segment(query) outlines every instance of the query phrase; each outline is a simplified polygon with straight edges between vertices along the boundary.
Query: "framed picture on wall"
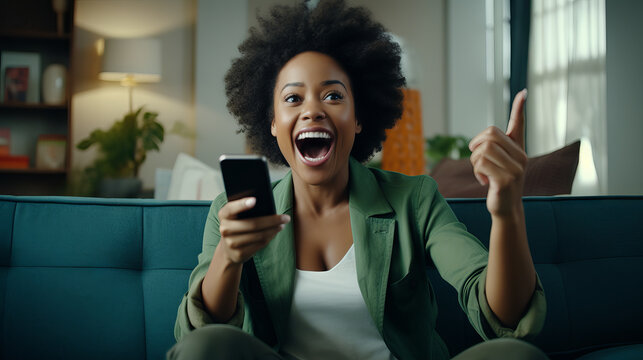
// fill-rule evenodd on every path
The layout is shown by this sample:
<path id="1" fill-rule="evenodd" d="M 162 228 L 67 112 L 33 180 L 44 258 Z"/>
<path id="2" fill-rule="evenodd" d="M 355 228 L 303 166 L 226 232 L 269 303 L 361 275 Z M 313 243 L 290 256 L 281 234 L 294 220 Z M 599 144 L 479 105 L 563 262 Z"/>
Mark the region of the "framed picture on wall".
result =
<path id="1" fill-rule="evenodd" d="M 3 102 L 26 102 L 29 76 L 29 67 L 8 67 L 5 69 L 4 86 L 4 93 Z"/>
<path id="2" fill-rule="evenodd" d="M 36 156 L 36 168 L 48 170 L 61 170 L 65 168 L 66 148 L 66 136 L 62 135 L 40 135 L 38 138 Z"/>
<path id="3" fill-rule="evenodd" d="M 40 71 L 41 63 L 40 54 L 36 53 L 3 51 L 0 55 L 0 99 L 4 102 L 15 102 L 40 103 Z M 26 75 L 27 81 L 25 86 L 22 82 Z M 12 99 L 17 96 L 18 100 L 6 100 Z M 17 87 L 25 90 L 16 90 Z M 24 99 L 24 101 L 19 100 Z"/>

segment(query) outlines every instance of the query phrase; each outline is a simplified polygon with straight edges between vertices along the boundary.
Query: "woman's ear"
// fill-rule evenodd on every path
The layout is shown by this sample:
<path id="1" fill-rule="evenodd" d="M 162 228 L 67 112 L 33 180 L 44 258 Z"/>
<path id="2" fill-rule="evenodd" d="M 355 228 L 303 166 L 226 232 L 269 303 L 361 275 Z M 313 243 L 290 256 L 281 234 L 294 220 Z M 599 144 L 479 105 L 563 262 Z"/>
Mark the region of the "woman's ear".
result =
<path id="1" fill-rule="evenodd" d="M 274 137 L 278 136 L 276 134 L 275 122 L 274 117 L 271 123 L 271 133 L 273 137 Z"/>
<path id="2" fill-rule="evenodd" d="M 361 133 L 362 129 L 362 127 L 361 123 L 357 120 L 356 121 L 356 126 L 355 133 L 357 134 Z"/>

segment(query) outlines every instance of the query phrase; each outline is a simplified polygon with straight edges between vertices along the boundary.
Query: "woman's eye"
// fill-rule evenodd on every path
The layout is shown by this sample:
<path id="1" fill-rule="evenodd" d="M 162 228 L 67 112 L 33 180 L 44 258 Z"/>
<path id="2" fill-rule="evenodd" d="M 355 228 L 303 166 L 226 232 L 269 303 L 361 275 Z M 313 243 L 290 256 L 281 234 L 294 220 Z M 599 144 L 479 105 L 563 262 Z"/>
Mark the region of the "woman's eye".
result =
<path id="1" fill-rule="evenodd" d="M 294 103 L 300 101 L 300 100 L 299 96 L 295 95 L 290 95 L 285 98 L 285 102 L 290 103 Z"/>
<path id="2" fill-rule="evenodd" d="M 327 96 L 323 99 L 328 100 L 335 101 L 343 99 L 343 97 L 342 95 L 338 93 L 333 92 L 326 95 Z"/>

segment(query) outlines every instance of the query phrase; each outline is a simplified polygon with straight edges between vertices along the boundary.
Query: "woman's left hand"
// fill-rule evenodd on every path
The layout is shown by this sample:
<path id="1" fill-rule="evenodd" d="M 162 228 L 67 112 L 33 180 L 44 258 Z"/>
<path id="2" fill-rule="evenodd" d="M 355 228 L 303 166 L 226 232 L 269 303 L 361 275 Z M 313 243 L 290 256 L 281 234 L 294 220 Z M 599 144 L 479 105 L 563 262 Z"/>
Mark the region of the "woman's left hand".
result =
<path id="1" fill-rule="evenodd" d="M 524 184 L 524 175 L 527 162 L 527 156 L 525 152 L 524 137 L 524 106 L 528 90 L 524 89 L 515 96 L 513 103 L 508 128 L 506 133 L 494 126 L 490 126 L 471 140 L 469 147 L 472 152 L 470 159 L 473 166 L 474 174 L 482 185 L 489 185 L 486 205 L 492 216 L 510 216 L 523 205 L 521 201 Z"/>

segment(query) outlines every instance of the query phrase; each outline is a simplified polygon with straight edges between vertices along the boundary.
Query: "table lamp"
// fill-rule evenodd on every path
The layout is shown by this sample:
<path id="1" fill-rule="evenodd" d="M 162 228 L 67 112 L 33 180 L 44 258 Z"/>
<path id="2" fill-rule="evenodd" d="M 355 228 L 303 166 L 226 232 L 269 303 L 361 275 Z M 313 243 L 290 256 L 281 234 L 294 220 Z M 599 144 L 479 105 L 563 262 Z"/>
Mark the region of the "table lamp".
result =
<path id="1" fill-rule="evenodd" d="M 120 81 L 121 85 L 127 87 L 129 91 L 129 112 L 133 113 L 133 87 L 140 83 L 146 83 L 159 82 L 161 78 L 161 49 L 159 39 L 143 38 L 119 39 L 113 38 L 111 39 L 105 39 L 102 65 L 99 77 L 101 80 L 112 81 Z"/>

